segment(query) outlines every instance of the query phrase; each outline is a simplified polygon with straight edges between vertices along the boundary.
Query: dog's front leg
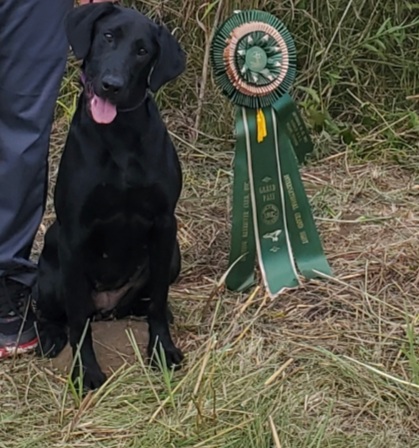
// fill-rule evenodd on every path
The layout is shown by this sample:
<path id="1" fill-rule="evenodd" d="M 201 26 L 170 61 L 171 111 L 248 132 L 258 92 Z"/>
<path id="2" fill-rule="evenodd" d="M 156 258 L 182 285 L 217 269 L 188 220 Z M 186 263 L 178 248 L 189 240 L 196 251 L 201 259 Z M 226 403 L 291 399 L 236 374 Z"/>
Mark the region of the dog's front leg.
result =
<path id="1" fill-rule="evenodd" d="M 94 309 L 91 297 L 91 287 L 87 279 L 77 266 L 75 260 L 69 263 L 65 263 L 63 271 L 63 289 L 62 293 L 65 304 L 69 330 L 69 339 L 75 361 L 75 365 L 72 374 L 72 379 L 76 384 L 78 380 L 82 380 L 83 389 L 97 389 L 105 382 L 106 376 L 101 370 L 96 358 L 93 347 L 90 322 L 87 320 L 92 316 Z"/>
<path id="2" fill-rule="evenodd" d="M 150 338 L 148 348 L 148 354 L 156 365 L 156 356 L 160 357 L 161 350 L 163 350 L 166 364 L 169 368 L 179 366 L 183 358 L 183 354 L 174 344 L 171 337 L 167 313 L 168 290 L 170 282 L 172 257 L 176 242 L 177 224 L 174 216 L 164 216 L 156 219 L 152 232 L 150 244 L 150 275 L 151 285 L 150 304 L 148 312 L 149 334 Z"/>

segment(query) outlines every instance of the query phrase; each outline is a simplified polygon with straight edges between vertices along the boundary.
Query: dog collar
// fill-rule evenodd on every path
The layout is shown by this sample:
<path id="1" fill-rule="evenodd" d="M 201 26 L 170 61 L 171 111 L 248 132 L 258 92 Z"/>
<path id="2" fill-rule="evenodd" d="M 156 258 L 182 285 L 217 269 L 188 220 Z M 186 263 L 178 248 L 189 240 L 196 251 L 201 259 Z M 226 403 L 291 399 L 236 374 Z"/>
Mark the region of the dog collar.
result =
<path id="1" fill-rule="evenodd" d="M 118 4 L 121 2 L 118 0 L 112 0 L 111 3 Z M 88 3 L 89 4 L 95 3 L 95 0 L 89 0 Z"/>
<path id="2" fill-rule="evenodd" d="M 145 102 L 149 95 L 147 90 L 144 96 L 139 103 L 134 106 L 130 108 L 119 109 L 119 108 L 117 109 L 118 111 L 123 113 L 125 112 L 129 112 L 133 111 L 137 109 Z"/>

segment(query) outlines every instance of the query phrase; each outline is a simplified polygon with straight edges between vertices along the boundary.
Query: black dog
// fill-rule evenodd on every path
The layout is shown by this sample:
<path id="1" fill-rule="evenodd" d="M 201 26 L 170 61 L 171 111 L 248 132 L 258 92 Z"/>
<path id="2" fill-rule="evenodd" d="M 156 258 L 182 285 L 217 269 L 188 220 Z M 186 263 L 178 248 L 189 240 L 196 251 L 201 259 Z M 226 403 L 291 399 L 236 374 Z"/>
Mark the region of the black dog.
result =
<path id="1" fill-rule="evenodd" d="M 89 319 L 99 311 L 120 310 L 120 316 L 128 313 L 141 314 L 145 308 L 148 318 L 150 340 L 148 350 L 150 356 L 163 349 L 167 366 L 178 366 L 184 356 L 174 344 L 169 331 L 168 288 L 180 272 L 180 254 L 177 238 L 177 225 L 174 212 L 182 187 L 181 169 L 177 155 L 154 101 L 147 93 L 149 89 L 155 92 L 164 84 L 180 75 L 185 70 L 185 55 L 176 40 L 165 27 L 159 26 L 135 10 L 116 6 L 111 3 L 99 3 L 76 8 L 67 15 L 66 26 L 68 38 L 75 56 L 83 61 L 82 80 L 85 86 L 72 121 L 59 168 L 54 200 L 57 219 L 48 230 L 39 263 L 36 306 L 40 344 L 38 353 L 54 358 L 67 343 L 67 328 L 74 355 L 87 327 L 80 349 L 84 388 L 98 388 L 106 379 L 97 362 L 93 348 Z M 81 366 L 76 364 L 72 378 L 78 378 Z"/>

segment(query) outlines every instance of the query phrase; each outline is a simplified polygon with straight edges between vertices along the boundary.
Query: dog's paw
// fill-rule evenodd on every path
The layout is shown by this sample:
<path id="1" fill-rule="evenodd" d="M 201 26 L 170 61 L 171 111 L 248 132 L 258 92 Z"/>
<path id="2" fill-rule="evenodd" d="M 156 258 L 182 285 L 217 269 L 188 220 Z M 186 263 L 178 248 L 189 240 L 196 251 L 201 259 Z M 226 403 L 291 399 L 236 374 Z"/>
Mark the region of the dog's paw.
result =
<path id="1" fill-rule="evenodd" d="M 59 326 L 54 324 L 45 323 L 39 324 L 39 322 L 37 326 L 38 334 L 38 345 L 36 349 L 36 355 L 40 357 L 54 358 L 62 351 L 67 343 L 67 335 L 66 330 L 63 326 Z"/>
<path id="2" fill-rule="evenodd" d="M 100 388 L 105 382 L 107 378 L 105 374 L 98 368 L 92 369 L 83 369 L 81 371 L 80 367 L 77 363 L 72 373 L 72 380 L 75 386 L 79 388 L 82 380 L 82 390 L 85 392 L 91 390 L 95 390 Z"/>
<path id="3" fill-rule="evenodd" d="M 165 355 L 166 363 L 169 368 L 173 368 L 176 370 L 180 369 L 184 356 L 181 350 L 174 345 L 170 348 L 165 350 Z"/>
<path id="4" fill-rule="evenodd" d="M 160 368 L 164 366 L 164 363 L 167 368 L 176 370 L 180 369 L 184 356 L 181 350 L 176 347 L 172 342 L 164 344 L 158 342 L 159 340 L 155 338 L 150 338 L 150 342 L 148 346 L 148 354 L 151 360 L 151 364 L 155 367 Z"/>

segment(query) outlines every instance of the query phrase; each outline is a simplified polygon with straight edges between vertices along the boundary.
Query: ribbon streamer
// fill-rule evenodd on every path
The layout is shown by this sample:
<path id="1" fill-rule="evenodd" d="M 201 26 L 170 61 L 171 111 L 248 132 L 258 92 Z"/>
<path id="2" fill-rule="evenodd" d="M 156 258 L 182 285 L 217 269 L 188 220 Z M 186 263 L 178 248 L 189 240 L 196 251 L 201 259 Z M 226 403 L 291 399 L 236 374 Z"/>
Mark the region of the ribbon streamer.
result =
<path id="1" fill-rule="evenodd" d="M 312 142 L 295 104 L 288 94 L 271 107 L 263 110 L 266 123 L 266 135 L 263 142 L 258 142 L 258 126 L 257 111 L 243 107 L 237 108 L 236 121 L 236 149 L 234 167 L 233 216 L 231 236 L 230 265 L 243 256 L 230 271 L 226 280 L 227 287 L 232 290 L 243 291 L 255 283 L 254 268 L 256 254 L 266 289 L 271 297 L 275 297 L 287 289 L 297 287 L 300 283 L 298 270 L 305 278 L 316 278 L 315 270 L 331 276 L 331 271 L 325 256 L 299 172 L 297 153 L 303 159 L 312 149 Z"/>

